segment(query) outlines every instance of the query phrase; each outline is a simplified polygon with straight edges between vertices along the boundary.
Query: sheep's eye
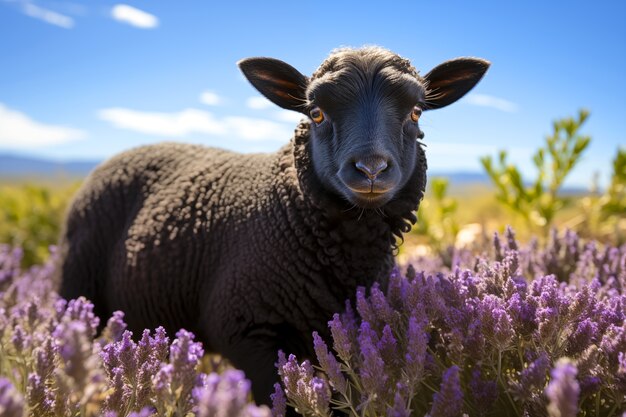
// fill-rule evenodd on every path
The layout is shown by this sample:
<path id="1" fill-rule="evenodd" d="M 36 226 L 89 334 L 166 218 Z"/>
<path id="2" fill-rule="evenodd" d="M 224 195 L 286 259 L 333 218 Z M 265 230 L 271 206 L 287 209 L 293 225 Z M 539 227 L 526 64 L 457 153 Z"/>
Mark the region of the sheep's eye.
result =
<path id="1" fill-rule="evenodd" d="M 315 106 L 316 107 L 313 107 L 309 114 L 312 120 L 317 124 L 321 123 L 324 119 L 324 114 L 319 107 Z"/>
<path id="2" fill-rule="evenodd" d="M 411 120 L 414 122 L 418 122 L 419 119 L 422 113 L 422 111 L 421 107 L 417 106 L 415 106 L 412 111 L 411 114 Z"/>

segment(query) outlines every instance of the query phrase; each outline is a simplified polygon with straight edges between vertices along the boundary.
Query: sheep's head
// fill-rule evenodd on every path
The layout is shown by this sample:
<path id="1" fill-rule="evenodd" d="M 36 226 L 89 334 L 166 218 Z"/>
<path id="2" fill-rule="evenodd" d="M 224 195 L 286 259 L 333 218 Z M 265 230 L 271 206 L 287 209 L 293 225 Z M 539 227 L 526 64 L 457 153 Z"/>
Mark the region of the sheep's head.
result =
<path id="1" fill-rule="evenodd" d="M 418 140 L 425 137 L 418 124 L 422 112 L 447 106 L 465 95 L 482 77 L 490 65 L 487 61 L 473 58 L 459 58 L 443 63 L 421 77 L 408 60 L 382 48 L 369 47 L 360 49 L 341 49 L 333 52 L 310 78 L 284 62 L 271 58 L 249 58 L 239 62 L 239 66 L 249 81 L 268 99 L 283 108 L 303 113 L 311 119 L 310 139 L 311 159 L 317 176 L 328 190 L 343 197 L 354 205 L 363 208 L 379 208 L 391 201 L 415 174 L 415 170 L 425 170 L 425 164 L 417 164 L 424 156 Z"/>

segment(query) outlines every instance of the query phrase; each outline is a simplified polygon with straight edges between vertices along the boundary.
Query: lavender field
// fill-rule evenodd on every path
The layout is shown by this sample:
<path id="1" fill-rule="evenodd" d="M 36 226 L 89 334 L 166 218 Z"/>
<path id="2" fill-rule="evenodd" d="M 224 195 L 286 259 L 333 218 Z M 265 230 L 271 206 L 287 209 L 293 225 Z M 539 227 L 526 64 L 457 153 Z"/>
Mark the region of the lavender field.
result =
<path id="1" fill-rule="evenodd" d="M 520 247 L 510 229 L 482 251 L 454 250 L 451 270 L 436 257 L 420 257 L 392 272 L 388 290 L 360 288 L 355 303 L 328 320 L 333 340 L 324 340 L 314 334 L 316 358 L 312 362 L 280 353 L 276 365 L 283 384 L 276 384 L 273 409 L 255 406 L 249 394 L 250 386 L 242 372 L 230 369 L 218 374 L 200 372 L 203 348 L 185 329 L 168 336 L 162 328 L 146 329 L 137 343 L 126 329 L 122 311 L 110 318 L 103 332 L 97 335 L 98 320 L 88 299 L 62 300 L 55 292 L 51 276 L 55 255 L 45 264 L 22 270 L 20 248 L 0 248 L 0 416 L 284 416 L 288 407 L 305 416 L 349 415 L 354 416 L 626 416 L 626 246 L 614 247 L 580 239 L 575 233 L 553 234 L 546 245 L 531 244 Z"/>

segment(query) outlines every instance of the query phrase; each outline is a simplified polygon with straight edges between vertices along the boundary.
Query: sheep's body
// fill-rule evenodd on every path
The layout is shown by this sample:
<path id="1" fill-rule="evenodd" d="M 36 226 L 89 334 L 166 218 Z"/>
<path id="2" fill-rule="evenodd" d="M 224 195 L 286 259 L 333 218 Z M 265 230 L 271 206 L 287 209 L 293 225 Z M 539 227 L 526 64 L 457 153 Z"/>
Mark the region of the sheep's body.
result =
<path id="1" fill-rule="evenodd" d="M 136 335 L 143 329 L 164 325 L 171 333 L 183 326 L 196 332 L 208 350 L 223 353 L 265 389 L 257 391 L 257 397 L 266 396 L 274 375 L 264 375 L 275 360 L 278 348 L 311 356 L 311 330 L 326 333 L 326 323 L 354 293 L 357 285 L 368 285 L 387 276 L 392 265 L 391 228 L 380 214 L 362 213 L 356 209 L 346 212 L 320 211 L 315 193 L 304 195 L 297 175 L 292 142 L 274 154 L 243 155 L 199 146 L 168 143 L 138 148 L 119 155 L 99 167 L 88 179 L 72 205 L 62 245 L 64 259 L 62 295 L 69 298 L 85 295 L 94 301 L 97 314 L 104 319 L 116 310 L 124 310 L 129 327 Z"/>
<path id="2" fill-rule="evenodd" d="M 450 104 L 471 89 L 489 67 L 485 61 L 466 58 L 448 61 L 421 78 L 407 60 L 381 48 L 335 51 L 309 79 L 284 62 L 269 58 L 251 58 L 240 63 L 243 72 L 257 89 L 279 106 L 310 115 L 314 123 L 301 122 L 291 143 L 272 155 L 244 155 L 200 146 L 165 144 L 143 147 L 119 155 L 98 168 L 86 182 L 73 203 L 61 241 L 61 295 L 69 299 L 82 295 L 92 298 L 99 318 L 106 319 L 114 310 L 124 310 L 130 329 L 136 332 L 162 325 L 172 333 L 182 326 L 195 332 L 208 350 L 224 354 L 251 379 L 256 401 L 267 402 L 277 376 L 274 366 L 278 349 L 312 357 L 312 331 L 328 334 L 326 322 L 354 295 L 357 286 L 385 280 L 393 264 L 394 239 L 410 229 L 426 183 L 426 159 L 418 140 L 424 137 L 417 123 L 423 109 L 433 109 Z"/>

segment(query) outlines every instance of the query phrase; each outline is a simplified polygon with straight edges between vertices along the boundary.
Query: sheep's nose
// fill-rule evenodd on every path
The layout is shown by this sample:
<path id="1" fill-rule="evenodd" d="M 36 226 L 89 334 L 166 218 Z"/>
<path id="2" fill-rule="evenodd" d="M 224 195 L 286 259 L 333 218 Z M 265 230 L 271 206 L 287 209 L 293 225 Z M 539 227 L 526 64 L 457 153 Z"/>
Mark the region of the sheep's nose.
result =
<path id="1" fill-rule="evenodd" d="M 359 160 L 355 163 L 356 169 L 360 171 L 366 175 L 370 180 L 374 180 L 378 175 L 388 167 L 388 164 L 386 160 L 382 158 L 369 158 L 371 159 Z"/>

